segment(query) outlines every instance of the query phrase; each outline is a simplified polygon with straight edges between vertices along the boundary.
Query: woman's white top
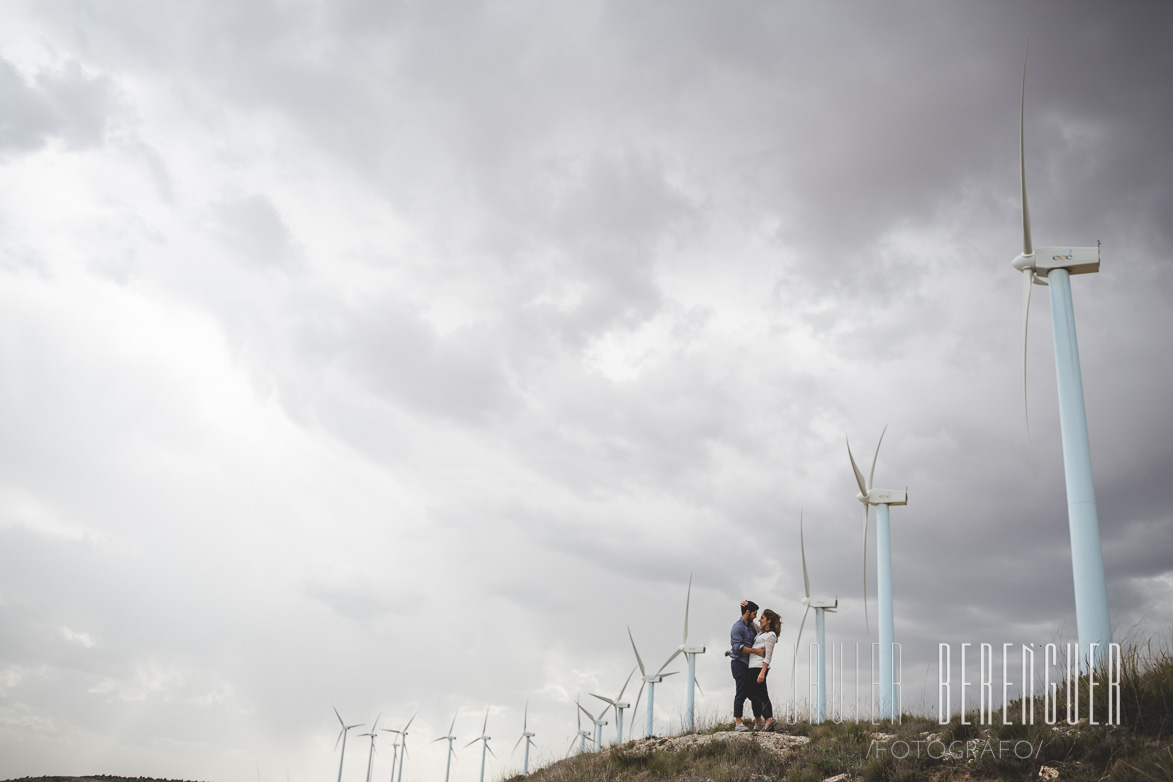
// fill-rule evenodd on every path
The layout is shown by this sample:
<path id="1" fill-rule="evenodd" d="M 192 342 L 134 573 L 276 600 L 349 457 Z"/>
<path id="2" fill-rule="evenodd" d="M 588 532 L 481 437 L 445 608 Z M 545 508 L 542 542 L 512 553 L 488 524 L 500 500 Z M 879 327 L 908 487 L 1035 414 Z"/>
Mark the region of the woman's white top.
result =
<path id="1" fill-rule="evenodd" d="M 753 646 L 756 648 L 760 647 L 764 647 L 765 656 L 751 655 L 749 660 L 748 667 L 756 669 L 762 668 L 764 663 L 767 664 L 771 663 L 772 655 L 777 639 L 777 634 L 771 631 L 760 632 L 756 635 Z"/>

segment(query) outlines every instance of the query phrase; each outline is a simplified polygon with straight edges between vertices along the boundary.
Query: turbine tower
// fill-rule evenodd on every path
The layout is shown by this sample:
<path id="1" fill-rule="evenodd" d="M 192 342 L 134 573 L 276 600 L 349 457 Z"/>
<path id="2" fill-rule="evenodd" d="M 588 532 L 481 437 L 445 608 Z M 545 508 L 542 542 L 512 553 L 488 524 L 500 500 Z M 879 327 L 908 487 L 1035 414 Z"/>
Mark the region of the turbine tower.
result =
<path id="1" fill-rule="evenodd" d="M 594 740 L 597 750 L 602 750 L 602 727 L 609 723 L 602 719 L 609 707 L 605 707 L 600 713 L 597 718 L 593 715 L 576 701 L 578 708 L 595 724 L 595 735 Z"/>
<path id="2" fill-rule="evenodd" d="M 486 735 L 487 724 L 487 720 L 489 709 L 487 708 L 481 736 L 470 742 L 466 747 L 476 743 L 478 741 L 483 741 L 481 770 L 480 775 L 480 782 L 484 782 L 484 776 L 486 760 L 486 753 L 495 755 L 488 746 L 488 741 L 492 738 Z"/>
<path id="3" fill-rule="evenodd" d="M 1071 275 L 1099 272 L 1100 248 L 1063 246 L 1033 248 L 1025 175 L 1024 130 L 1026 63 L 1024 59 L 1020 120 L 1020 158 L 1023 252 L 1011 263 L 1023 278 L 1024 410 L 1026 390 L 1026 347 L 1031 283 L 1049 285 L 1062 445 L 1068 510 L 1080 664 L 1082 671 L 1105 660 L 1112 637 L 1094 486 L 1070 280 Z M 1029 421 L 1027 417 L 1027 434 L 1029 443 Z"/>
<path id="4" fill-rule="evenodd" d="M 530 745 L 533 745 L 532 739 L 536 734 L 529 732 L 527 727 L 528 721 L 528 700 L 527 698 L 523 719 L 523 733 L 513 749 L 514 753 L 524 738 L 526 743 L 525 745 L 523 771 L 523 776 L 528 776 L 528 766 Z"/>
<path id="5" fill-rule="evenodd" d="M 453 734 L 454 725 L 456 717 L 455 713 L 447 735 L 434 740 L 433 743 L 443 740 L 448 740 L 447 764 L 446 765 L 445 782 L 449 782 L 450 766 L 451 760 L 454 755 L 453 742 L 456 738 Z"/>
<path id="6" fill-rule="evenodd" d="M 692 574 L 690 573 L 687 595 L 682 644 L 678 648 L 678 653 L 683 652 L 688 662 L 688 672 L 689 676 L 687 694 L 685 728 L 686 732 L 692 732 L 694 728 L 694 716 L 695 690 L 699 687 L 697 683 L 695 673 L 696 655 L 706 652 L 704 645 L 688 644 L 688 623 L 691 592 Z"/>
<path id="7" fill-rule="evenodd" d="M 337 748 L 340 741 L 342 746 L 342 751 L 340 758 L 338 782 L 341 782 L 343 763 L 344 758 L 347 734 L 350 729 L 363 726 L 359 724 L 346 725 L 338 713 L 336 707 L 332 707 L 341 726 L 340 734 L 336 740 L 335 748 Z"/>
<path id="8" fill-rule="evenodd" d="M 637 668 L 633 668 L 618 695 L 613 699 L 591 693 L 592 696 L 603 701 L 616 711 L 617 717 L 617 744 L 622 743 L 623 711 L 631 706 L 622 700 L 623 694 Z"/>
<path id="9" fill-rule="evenodd" d="M 890 521 L 889 507 L 907 505 L 907 491 L 873 488 L 874 471 L 883 437 L 886 432 L 886 426 L 880 436 L 866 484 L 847 443 L 849 457 L 859 489 L 856 499 L 864 505 L 863 534 L 863 553 L 865 624 L 870 632 L 867 609 L 867 578 L 866 574 L 868 518 L 870 506 L 875 505 L 877 509 L 877 598 L 879 617 L 879 667 L 880 715 L 895 720 L 898 716 L 897 704 L 894 696 L 893 655 L 895 645 L 892 583 Z"/>
<path id="10" fill-rule="evenodd" d="M 655 685 L 663 680 L 666 676 L 675 675 L 676 671 L 665 673 L 663 671 L 679 653 L 679 649 L 673 653 L 655 673 L 648 675 L 637 649 L 629 626 L 627 626 L 629 637 L 635 654 L 642 679 L 640 688 L 633 711 L 633 715 L 637 712 L 640 699 L 645 685 L 648 687 L 649 697 L 647 708 L 646 728 L 645 737 L 654 735 L 653 721 L 654 713 L 654 699 Z"/>
<path id="11" fill-rule="evenodd" d="M 800 511 L 800 549 L 802 557 L 805 596 L 801 603 L 806 606 L 796 639 L 794 658 L 792 662 L 792 694 L 796 693 L 795 680 L 795 670 L 800 640 L 808 613 L 813 608 L 816 612 L 816 630 L 819 653 L 818 658 L 818 699 L 816 703 L 816 723 L 825 722 L 826 714 L 826 700 L 825 637 L 824 616 L 825 612 L 835 612 L 838 605 L 837 597 L 812 597 L 805 555 L 805 551 L 802 516 Z"/>

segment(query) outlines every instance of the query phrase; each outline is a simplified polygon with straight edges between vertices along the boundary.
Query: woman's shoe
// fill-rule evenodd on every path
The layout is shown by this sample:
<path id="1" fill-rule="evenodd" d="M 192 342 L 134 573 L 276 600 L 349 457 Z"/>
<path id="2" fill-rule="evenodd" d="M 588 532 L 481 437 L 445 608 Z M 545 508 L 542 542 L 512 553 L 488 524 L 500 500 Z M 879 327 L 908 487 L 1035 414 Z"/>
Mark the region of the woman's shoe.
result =
<path id="1" fill-rule="evenodd" d="M 744 724 L 740 724 L 735 726 L 734 731 L 739 732 L 745 732 L 750 730 L 750 728 Z"/>
<path id="2" fill-rule="evenodd" d="M 754 732 L 758 732 L 763 730 L 763 725 L 761 724 L 755 723 L 752 729 Z"/>
<path id="3" fill-rule="evenodd" d="M 776 726 L 776 720 L 771 717 L 764 723 L 763 731 L 768 732 L 773 732 Z"/>

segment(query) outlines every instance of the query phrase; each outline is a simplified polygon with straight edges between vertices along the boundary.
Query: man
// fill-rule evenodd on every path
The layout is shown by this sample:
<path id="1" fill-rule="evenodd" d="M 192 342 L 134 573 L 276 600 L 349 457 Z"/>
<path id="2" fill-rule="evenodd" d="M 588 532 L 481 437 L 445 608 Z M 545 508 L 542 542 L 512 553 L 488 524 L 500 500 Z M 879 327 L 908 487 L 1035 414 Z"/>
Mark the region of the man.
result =
<path id="1" fill-rule="evenodd" d="M 757 632 L 754 622 L 760 606 L 750 600 L 742 600 L 741 605 L 741 616 L 731 627 L 731 669 L 736 685 L 736 691 L 734 699 L 734 731 L 746 731 L 750 729 L 742 723 L 743 708 L 746 697 L 751 697 L 752 685 L 748 666 L 749 654 L 762 654 L 761 650 L 755 649 L 753 645 Z"/>

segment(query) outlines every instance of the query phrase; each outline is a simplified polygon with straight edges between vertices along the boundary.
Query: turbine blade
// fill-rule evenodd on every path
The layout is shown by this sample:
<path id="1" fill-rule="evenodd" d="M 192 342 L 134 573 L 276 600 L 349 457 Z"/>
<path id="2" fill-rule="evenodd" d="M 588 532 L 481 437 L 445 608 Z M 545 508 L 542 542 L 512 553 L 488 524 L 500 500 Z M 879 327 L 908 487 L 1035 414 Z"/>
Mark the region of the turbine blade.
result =
<path id="1" fill-rule="evenodd" d="M 527 697 L 525 704 L 523 715 L 523 733 L 527 732 L 528 714 L 528 699 Z"/>
<path id="2" fill-rule="evenodd" d="M 344 722 L 340 716 L 336 708 L 337 707 L 332 707 L 340 724 L 344 726 Z"/>
<path id="3" fill-rule="evenodd" d="M 593 722 L 595 721 L 595 717 L 580 704 L 577 704 L 579 709 Z"/>
<path id="4" fill-rule="evenodd" d="M 616 698 L 616 700 L 621 700 L 624 692 L 630 681 L 633 676 L 636 669 L 634 668 L 625 681 L 624 685 L 619 694 Z"/>
<path id="5" fill-rule="evenodd" d="M 482 736 L 484 735 L 487 729 L 487 718 L 489 713 L 489 709 L 487 706 L 485 718 L 482 729 Z"/>
<path id="6" fill-rule="evenodd" d="M 805 556 L 805 552 L 803 528 L 803 515 L 800 509 L 800 549 L 802 557 L 805 597 L 810 599 L 810 590 L 808 572 Z"/>
<path id="7" fill-rule="evenodd" d="M 691 590 L 691 586 L 693 574 L 690 571 L 690 576 L 686 600 L 686 609 L 684 621 L 684 631 L 682 640 L 682 644 L 687 644 L 688 634 L 688 626 L 690 602 Z"/>
<path id="8" fill-rule="evenodd" d="M 520 737 L 519 738 L 518 740 L 515 744 L 511 752 L 511 756 L 514 752 L 515 753 L 523 738 L 525 738 L 524 735 Z"/>
<path id="9" fill-rule="evenodd" d="M 457 713 L 454 713 L 454 717 L 451 724 L 450 723 L 450 728 L 448 734 L 450 737 L 452 734 Z"/>
<path id="10" fill-rule="evenodd" d="M 470 746 L 480 740 L 479 738 L 475 739 L 474 739 L 464 746 L 466 748 Z"/>
<path id="11" fill-rule="evenodd" d="M 593 693 L 589 693 L 591 696 L 613 705 L 615 702 L 610 699 Z"/>
<path id="12" fill-rule="evenodd" d="M 635 717 L 638 712 L 638 708 L 640 700 L 642 697 L 642 692 L 646 683 L 646 682 L 641 681 L 641 683 L 634 706 L 632 710 L 632 717 L 631 724 L 629 728 L 629 740 L 631 736 L 634 726 L 636 720 Z"/>
<path id="13" fill-rule="evenodd" d="M 854 459 L 850 448 L 849 439 L 845 438 L 846 439 L 849 456 L 853 470 L 861 495 L 866 499 L 868 491 L 861 473 Z"/>
<path id="14" fill-rule="evenodd" d="M 574 747 L 574 745 L 579 738 L 576 734 L 576 736 L 572 738 L 567 750 L 566 757 L 569 757 Z"/>
<path id="15" fill-rule="evenodd" d="M 677 649 L 665 662 L 660 668 L 657 672 L 658 676 L 682 651 L 681 649 Z"/>
<path id="16" fill-rule="evenodd" d="M 863 578 L 864 596 L 865 618 L 865 627 L 870 638 L 870 625 L 868 617 L 867 588 L 867 540 L 868 518 L 870 506 L 865 503 L 864 508 L 863 533 Z"/>
<path id="17" fill-rule="evenodd" d="M 637 659 L 637 663 L 642 676 L 646 676 L 646 672 L 637 648 L 630 630 L 630 626 L 627 627 L 633 650 Z"/>
<path id="18" fill-rule="evenodd" d="M 403 733 L 407 733 L 408 729 L 415 718 L 418 714 L 418 710 L 409 720 L 403 729 Z"/>
<path id="19" fill-rule="evenodd" d="M 794 640 L 794 659 L 791 660 L 791 692 L 793 695 L 794 689 L 794 672 L 796 667 L 798 667 L 799 657 L 799 643 L 802 639 L 802 628 L 806 627 L 806 615 L 811 612 L 811 606 L 807 606 L 807 610 L 802 613 L 802 620 L 799 624 L 799 634 Z"/>
<path id="20" fill-rule="evenodd" d="M 336 740 L 336 744 L 335 745 L 334 750 L 337 750 L 338 746 L 341 741 L 344 734 L 345 734 L 345 730 L 339 732 L 339 734 Z"/>
<path id="21" fill-rule="evenodd" d="M 1028 448 L 1028 452 L 1032 453 L 1029 424 L 1027 369 L 1028 328 L 1029 322 L 1029 308 L 1034 270 L 1026 267 L 1023 271 L 1023 378 L 1024 404 L 1024 417 Z"/>
<path id="22" fill-rule="evenodd" d="M 487 750 L 489 754 L 496 758 L 495 754 L 489 746 L 487 742 L 487 740 L 485 744 L 485 749 Z"/>
<path id="23" fill-rule="evenodd" d="M 1024 128 L 1025 98 L 1025 90 L 1028 58 L 1029 54 L 1029 39 L 1028 37 L 1027 49 L 1024 59 L 1020 113 L 1020 157 L 1021 195 L 1023 230 L 1023 254 L 1030 256 L 1033 252 L 1030 220 L 1028 204 L 1025 171 Z"/>
<path id="24" fill-rule="evenodd" d="M 581 731 L 581 714 L 576 710 L 576 718 L 577 728 L 580 733 Z M 577 704 L 581 710 L 581 706 L 576 699 L 576 706 Z"/>
<path id="25" fill-rule="evenodd" d="M 873 481 L 875 468 L 883 438 L 886 431 L 887 425 L 885 425 L 878 442 L 868 479 L 868 487 L 869 491 L 874 485 Z"/>
<path id="26" fill-rule="evenodd" d="M 703 697 L 704 696 L 704 692 L 700 684 L 698 678 L 694 677 L 693 681 L 697 689 Z"/>

